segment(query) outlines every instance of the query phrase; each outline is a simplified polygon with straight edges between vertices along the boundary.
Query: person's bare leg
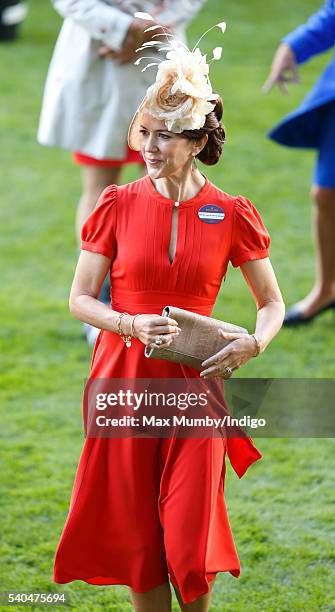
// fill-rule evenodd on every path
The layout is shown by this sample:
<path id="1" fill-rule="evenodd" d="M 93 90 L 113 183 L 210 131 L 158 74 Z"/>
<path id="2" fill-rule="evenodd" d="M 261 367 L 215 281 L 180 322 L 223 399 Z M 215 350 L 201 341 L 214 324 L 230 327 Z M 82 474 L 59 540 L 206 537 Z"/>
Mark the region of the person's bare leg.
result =
<path id="1" fill-rule="evenodd" d="M 82 179 L 82 194 L 78 205 L 76 217 L 76 232 L 78 244 L 80 248 L 81 240 L 81 229 L 84 222 L 89 215 L 93 210 L 102 191 L 108 186 L 112 184 L 119 184 L 121 176 L 122 167 L 114 167 L 110 168 L 88 165 L 81 165 Z"/>
<path id="2" fill-rule="evenodd" d="M 215 580 L 215 579 L 210 582 L 210 591 L 193 602 L 188 604 L 184 604 L 179 590 L 173 585 L 179 605 L 181 610 L 187 612 L 208 612 L 210 607 L 212 590 Z"/>
<path id="3" fill-rule="evenodd" d="M 299 301 L 296 305 L 305 317 L 309 317 L 329 303 L 335 300 L 335 189 L 325 188 L 314 184 L 311 193 L 314 203 L 314 214 L 313 227 L 316 255 L 316 277 L 315 284 L 312 290 L 305 298 Z"/>
<path id="4" fill-rule="evenodd" d="M 133 604 L 135 612 L 171 612 L 172 598 L 171 591 L 169 583 L 165 583 L 153 589 L 144 593 L 140 593 L 136 592 L 132 589 L 130 589 Z"/>

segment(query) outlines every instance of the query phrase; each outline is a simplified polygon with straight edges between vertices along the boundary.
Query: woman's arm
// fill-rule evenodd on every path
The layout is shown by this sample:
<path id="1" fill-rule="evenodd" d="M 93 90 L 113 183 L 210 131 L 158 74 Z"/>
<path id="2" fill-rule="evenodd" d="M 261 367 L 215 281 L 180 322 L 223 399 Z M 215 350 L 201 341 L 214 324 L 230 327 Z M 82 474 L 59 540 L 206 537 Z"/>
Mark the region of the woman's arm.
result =
<path id="1" fill-rule="evenodd" d="M 262 352 L 281 328 L 285 314 L 285 306 L 272 265 L 269 258 L 265 258 L 259 260 L 249 261 L 241 265 L 241 270 L 253 296 L 257 307 L 257 315 L 255 332 L 260 341 Z"/>
<path id="2" fill-rule="evenodd" d="M 335 42 L 335 0 L 327 0 L 321 8 L 308 19 L 306 23 L 300 26 L 283 38 L 282 42 L 288 44 L 293 51 L 298 64 L 305 62 L 311 57 L 317 54 L 325 51 L 334 46 Z"/>
<path id="3" fill-rule="evenodd" d="M 155 12 L 154 16 L 158 23 L 170 28 L 181 26 L 187 27 L 191 21 L 201 9 L 206 0 L 166 0 L 163 5 L 163 10 Z"/>
<path id="4" fill-rule="evenodd" d="M 79 257 L 71 289 L 69 301 L 70 312 L 78 319 L 94 326 L 111 332 L 118 333 L 117 325 L 120 312 L 114 310 L 97 299 L 103 282 L 111 264 L 111 259 L 99 253 L 82 250 Z M 171 343 L 175 333 L 179 333 L 178 323 L 173 319 L 151 314 L 138 314 L 134 322 L 134 336 L 140 340 L 145 346 L 154 347 L 157 335 L 164 335 L 165 346 Z M 127 315 L 122 318 L 122 332 L 126 335 L 131 335 L 133 315 Z"/>
<path id="5" fill-rule="evenodd" d="M 70 293 L 69 304 L 70 312 L 77 318 L 82 321 L 108 331 L 117 332 L 117 321 L 118 313 L 97 299 L 98 295 L 111 263 L 110 259 L 101 254 L 83 250 L 80 254 L 77 265 Z"/>
<path id="6" fill-rule="evenodd" d="M 306 61 L 311 57 L 317 54 L 325 51 L 335 44 L 335 0 L 328 0 L 322 8 L 310 17 L 306 23 L 300 26 L 283 38 L 274 56 L 269 76 L 264 84 L 262 89 L 264 93 L 268 93 L 276 83 L 281 90 L 285 95 L 288 91 L 286 84 L 292 82 L 299 83 L 299 78 L 297 65 Z"/>
<path id="7" fill-rule="evenodd" d="M 92 38 L 99 40 L 114 50 L 120 50 L 129 28 L 133 20 L 133 16 L 126 13 L 119 9 L 109 5 L 99 0 L 52 0 L 52 3 L 57 12 L 64 18 L 68 18 L 79 25 L 86 29 Z"/>
<path id="8" fill-rule="evenodd" d="M 240 267 L 256 303 L 257 309 L 257 315 L 255 332 L 259 341 L 261 351 L 262 353 L 281 328 L 285 313 L 285 305 L 269 258 L 264 258 L 243 263 Z M 206 369 L 201 372 L 200 376 L 204 377 L 211 376 L 220 376 L 225 374 L 224 368 L 228 367 L 233 370 L 242 366 L 256 354 L 256 342 L 251 334 L 239 333 L 229 333 L 219 330 L 225 340 L 230 339 L 231 343 L 202 363 Z"/>

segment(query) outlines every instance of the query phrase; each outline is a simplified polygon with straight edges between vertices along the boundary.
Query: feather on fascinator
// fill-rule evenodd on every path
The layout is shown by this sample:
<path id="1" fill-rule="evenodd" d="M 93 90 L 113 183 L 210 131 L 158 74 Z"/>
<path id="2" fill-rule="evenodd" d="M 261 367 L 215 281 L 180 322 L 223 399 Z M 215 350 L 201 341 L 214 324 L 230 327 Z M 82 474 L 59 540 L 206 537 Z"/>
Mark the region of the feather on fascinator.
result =
<path id="1" fill-rule="evenodd" d="M 207 114 L 213 110 L 218 95 L 213 93 L 211 84 L 208 76 L 209 68 L 205 56 L 201 52 L 197 45 L 209 31 L 218 26 L 224 34 L 226 27 L 226 22 L 221 22 L 208 29 L 199 39 L 192 51 L 183 43 L 167 32 L 163 26 L 154 25 L 146 29 L 145 32 L 162 29 L 162 33 L 154 34 L 153 39 L 164 35 L 165 41 L 152 40 L 144 43 L 136 51 L 143 51 L 151 47 L 158 51 L 167 51 L 165 60 L 158 61 L 154 57 L 142 56 L 133 63 L 138 66 L 144 59 L 155 59 L 156 61 L 149 63 L 143 68 L 142 72 L 153 66 L 158 66 L 155 82 L 148 88 L 145 96 L 134 115 L 128 131 L 128 144 L 131 149 L 140 151 L 140 128 L 141 116 L 143 112 L 149 112 L 152 116 L 165 122 L 167 130 L 176 133 L 181 133 L 185 130 L 200 129 L 205 123 Z M 210 63 L 221 58 L 222 52 L 222 47 L 215 47 L 213 51 L 213 56 Z M 134 16 L 141 19 L 154 21 L 153 17 L 147 13 L 136 12 Z"/>

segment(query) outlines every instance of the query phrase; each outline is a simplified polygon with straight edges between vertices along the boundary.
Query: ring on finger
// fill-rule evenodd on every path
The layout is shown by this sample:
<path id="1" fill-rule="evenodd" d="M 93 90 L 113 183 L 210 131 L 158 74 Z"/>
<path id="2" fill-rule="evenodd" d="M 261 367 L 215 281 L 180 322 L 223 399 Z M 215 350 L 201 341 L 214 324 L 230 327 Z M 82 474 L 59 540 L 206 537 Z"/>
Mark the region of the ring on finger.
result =
<path id="1" fill-rule="evenodd" d="M 228 378 L 231 377 L 233 373 L 233 369 L 228 366 L 225 366 L 224 369 L 224 373 L 228 375 L 224 377 Z"/>
<path id="2" fill-rule="evenodd" d="M 163 342 L 162 337 L 163 336 L 159 335 L 156 337 L 155 344 L 157 345 L 161 345 Z"/>

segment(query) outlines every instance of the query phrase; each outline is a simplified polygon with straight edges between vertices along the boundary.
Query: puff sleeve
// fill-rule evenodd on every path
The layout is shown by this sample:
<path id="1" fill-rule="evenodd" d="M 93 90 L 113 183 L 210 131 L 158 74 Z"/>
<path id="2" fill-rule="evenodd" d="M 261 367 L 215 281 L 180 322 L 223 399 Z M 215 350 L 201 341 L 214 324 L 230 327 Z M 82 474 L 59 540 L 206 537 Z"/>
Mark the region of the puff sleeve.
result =
<path id="1" fill-rule="evenodd" d="M 263 222 L 259 213 L 252 203 L 245 197 L 239 196 L 235 201 L 233 229 L 231 246 L 229 258 L 234 268 L 250 260 L 254 260 L 264 258 L 269 256 L 270 236 Z"/>
<path id="2" fill-rule="evenodd" d="M 113 260 L 116 250 L 116 215 L 117 185 L 111 185 L 104 190 L 100 196 L 95 209 L 86 220 L 83 225 L 81 231 L 82 249 L 101 254 Z"/>

